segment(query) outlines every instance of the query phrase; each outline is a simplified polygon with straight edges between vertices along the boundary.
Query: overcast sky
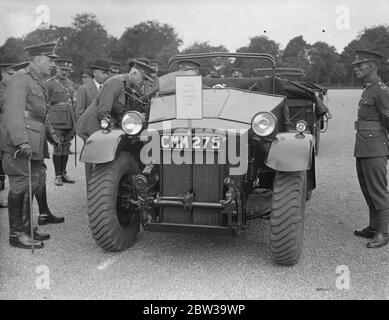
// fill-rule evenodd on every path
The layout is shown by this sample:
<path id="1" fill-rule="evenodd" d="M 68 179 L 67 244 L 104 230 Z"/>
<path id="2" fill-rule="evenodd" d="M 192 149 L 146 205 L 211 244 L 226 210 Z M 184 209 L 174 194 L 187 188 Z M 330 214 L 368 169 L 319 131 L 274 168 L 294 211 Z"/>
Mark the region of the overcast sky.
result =
<path id="1" fill-rule="evenodd" d="M 250 37 L 264 34 L 281 44 L 281 48 L 285 47 L 288 41 L 295 36 L 303 35 L 304 39 L 311 44 L 317 41 L 324 41 L 336 47 L 339 52 L 366 27 L 389 23 L 389 0 L 84 0 L 80 1 L 58 0 L 0 0 L 0 46 L 9 37 L 19 37 L 35 29 L 35 22 L 43 15 L 35 12 L 41 4 L 49 8 L 50 25 L 69 26 L 76 14 L 85 12 L 94 13 L 110 34 L 119 38 L 126 28 L 147 20 L 156 20 L 162 23 L 167 23 L 174 27 L 183 42 L 183 47 L 187 47 L 197 41 L 208 41 L 212 45 L 224 45 L 231 51 L 248 44 Z"/>

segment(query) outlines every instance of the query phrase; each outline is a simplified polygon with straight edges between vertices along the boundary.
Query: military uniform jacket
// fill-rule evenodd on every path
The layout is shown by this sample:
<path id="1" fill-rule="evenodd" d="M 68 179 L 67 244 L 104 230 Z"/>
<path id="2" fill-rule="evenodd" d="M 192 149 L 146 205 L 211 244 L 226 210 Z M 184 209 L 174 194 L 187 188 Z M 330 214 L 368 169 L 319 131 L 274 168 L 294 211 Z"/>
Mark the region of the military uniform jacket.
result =
<path id="1" fill-rule="evenodd" d="M 76 131 L 79 136 L 85 140 L 92 134 L 100 129 L 100 123 L 103 118 L 111 118 L 118 119 L 126 110 L 126 97 L 124 91 L 125 87 L 130 86 L 131 83 L 128 74 L 119 74 L 107 80 L 104 85 L 95 98 L 92 103 L 82 115 L 78 122 L 77 121 Z"/>
<path id="2" fill-rule="evenodd" d="M 357 126 L 354 154 L 356 158 L 387 156 L 389 155 L 388 141 L 387 132 L 389 132 L 389 88 L 380 81 L 382 80 L 378 78 L 372 83 L 366 84 L 359 103 L 358 112 L 358 122 L 362 122 L 363 126 Z M 373 124 L 372 126 L 368 124 Z"/>
<path id="3" fill-rule="evenodd" d="M 74 89 L 74 83 L 68 79 L 62 80 L 55 76 L 47 81 L 47 90 L 48 96 L 50 103 L 49 112 L 49 116 L 50 122 L 53 127 L 57 129 L 73 129 L 76 121 L 75 114 L 75 108 L 73 103 L 75 90 Z"/>
<path id="4" fill-rule="evenodd" d="M 17 146 L 24 143 L 28 143 L 31 147 L 33 151 L 32 160 L 41 160 L 45 158 L 49 158 L 47 142 L 47 136 L 51 137 L 53 133 L 53 129 L 49 122 L 43 121 L 47 116 L 48 99 L 47 98 L 45 85 L 42 79 L 31 64 L 25 69 L 20 70 L 15 73 L 7 84 L 6 95 L 3 108 L 4 112 L 0 132 L 0 149 L 6 152 L 13 153 L 18 150 Z M 31 119 L 32 114 L 35 118 L 39 118 L 42 120 Z"/>
<path id="5" fill-rule="evenodd" d="M 76 115 L 78 119 L 85 111 L 92 102 L 97 95 L 98 94 L 98 90 L 93 80 L 91 80 L 84 84 L 85 85 L 80 86 L 76 94 Z"/>

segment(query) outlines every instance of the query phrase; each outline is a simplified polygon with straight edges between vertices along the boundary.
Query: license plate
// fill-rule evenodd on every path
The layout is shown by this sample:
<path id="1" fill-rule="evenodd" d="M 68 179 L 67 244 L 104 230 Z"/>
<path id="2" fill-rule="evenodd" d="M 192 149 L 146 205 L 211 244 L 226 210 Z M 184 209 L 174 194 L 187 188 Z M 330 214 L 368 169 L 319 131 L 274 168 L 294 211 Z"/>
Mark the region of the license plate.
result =
<path id="1" fill-rule="evenodd" d="M 204 135 L 200 136 L 178 135 L 161 135 L 161 148 L 169 150 L 171 149 L 175 149 L 206 150 L 219 150 L 221 145 L 222 140 L 222 136 Z"/>

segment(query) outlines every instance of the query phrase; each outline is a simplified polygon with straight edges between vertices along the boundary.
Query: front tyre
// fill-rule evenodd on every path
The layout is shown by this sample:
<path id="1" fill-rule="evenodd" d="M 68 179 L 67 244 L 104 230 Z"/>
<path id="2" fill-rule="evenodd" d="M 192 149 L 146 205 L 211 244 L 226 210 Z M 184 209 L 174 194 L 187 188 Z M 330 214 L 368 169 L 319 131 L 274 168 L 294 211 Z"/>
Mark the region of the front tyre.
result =
<path id="1" fill-rule="evenodd" d="M 130 204 L 129 199 L 136 199 L 136 194 L 131 182 L 131 176 L 139 172 L 139 166 L 132 154 L 125 152 L 121 152 L 118 158 L 111 162 L 97 165 L 92 172 L 90 180 L 88 182 L 88 214 L 90 227 L 93 237 L 99 246 L 105 250 L 110 251 L 121 251 L 126 249 L 134 243 L 140 226 L 140 218 L 139 213 L 136 207 Z"/>
<path id="2" fill-rule="evenodd" d="M 303 232 L 307 182 L 306 181 L 306 171 L 296 172 L 282 172 L 278 171 L 275 175 L 273 191 L 272 206 L 270 222 L 271 253 L 275 263 L 286 266 L 292 266 L 298 263 L 302 252 L 303 240 Z"/>

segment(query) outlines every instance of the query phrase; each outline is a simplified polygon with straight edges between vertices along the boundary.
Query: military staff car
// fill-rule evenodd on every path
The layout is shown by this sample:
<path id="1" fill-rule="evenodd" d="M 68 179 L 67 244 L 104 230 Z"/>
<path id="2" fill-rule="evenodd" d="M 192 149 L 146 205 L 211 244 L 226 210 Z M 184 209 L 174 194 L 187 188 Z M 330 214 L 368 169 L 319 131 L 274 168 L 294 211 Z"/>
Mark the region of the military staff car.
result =
<path id="1" fill-rule="evenodd" d="M 305 204 L 315 186 L 315 122 L 306 117 L 306 113 L 314 114 L 318 98 L 310 88 L 279 78 L 275 77 L 275 60 L 271 55 L 252 53 L 206 53 L 173 56 L 168 63 L 171 72 L 159 78 L 159 94 L 151 99 L 149 112 L 145 114 L 130 110 L 123 115 L 120 128 L 109 129 L 102 123 L 103 129 L 90 136 L 83 148 L 80 161 L 93 163 L 94 168 L 88 184 L 88 214 L 92 235 L 100 247 L 108 251 L 124 250 L 133 245 L 142 226 L 144 231 L 204 233 L 223 235 L 238 235 L 248 227 L 248 197 L 258 189 L 270 192 L 270 237 L 269 241 L 274 262 L 281 265 L 295 265 L 302 254 Z M 268 63 L 273 70 L 273 76 L 234 78 L 228 76 L 234 67 L 259 66 Z M 200 68 L 174 69 L 178 62 L 183 60 L 193 60 L 200 64 Z M 301 107 L 305 112 L 290 117 L 290 108 Z"/>

